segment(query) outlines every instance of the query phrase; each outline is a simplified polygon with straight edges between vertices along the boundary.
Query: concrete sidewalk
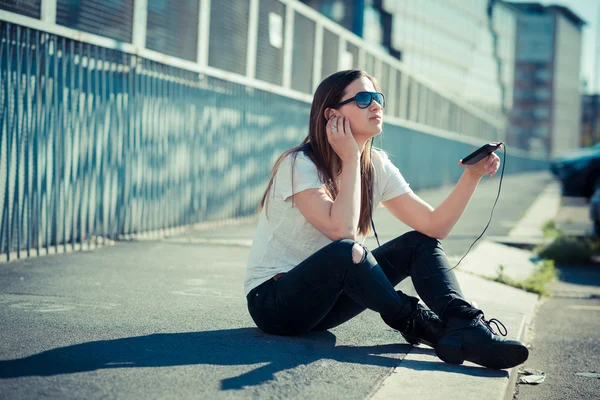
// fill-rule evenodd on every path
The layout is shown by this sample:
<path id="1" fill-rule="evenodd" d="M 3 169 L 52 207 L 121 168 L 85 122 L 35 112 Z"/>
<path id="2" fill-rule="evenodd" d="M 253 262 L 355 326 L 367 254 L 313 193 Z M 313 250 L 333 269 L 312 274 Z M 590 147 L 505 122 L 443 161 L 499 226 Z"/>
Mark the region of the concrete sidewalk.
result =
<path id="1" fill-rule="evenodd" d="M 330 398 L 335 399 L 396 398 L 429 399 L 441 398 L 472 399 L 490 398 L 501 399 L 512 393 L 516 371 L 494 371 L 472 365 L 452 366 L 438 360 L 431 348 L 407 346 L 398 333 L 386 326 L 375 313 L 367 312 L 330 331 L 289 338 L 266 335 L 256 329 L 247 312 L 242 290 L 246 259 L 255 224 L 249 223 L 190 232 L 177 237 L 117 244 L 93 251 L 38 258 L 0 265 L 0 318 L 3 328 L 0 332 L 0 398 Z M 468 299 L 477 302 L 489 318 L 496 317 L 505 324 L 511 338 L 522 338 L 532 317 L 537 299 L 534 295 L 458 270 L 459 280 Z M 499 210 L 504 224 L 496 222 L 489 229 L 494 235 L 507 235 L 552 180 L 546 172 L 505 178 Z M 453 239 L 448 238 L 451 259 L 456 260 L 486 225 L 498 181 L 491 180 L 482 183 Z M 408 229 L 389 217 L 386 210 L 378 209 L 374 216 L 382 243 Z M 448 193 L 448 187 L 418 192 L 435 207 Z M 524 208 L 520 209 L 511 202 L 513 197 L 521 199 Z M 404 281 L 401 287 L 412 291 L 410 282 Z M 530 218 L 528 224 L 543 224 Z"/>

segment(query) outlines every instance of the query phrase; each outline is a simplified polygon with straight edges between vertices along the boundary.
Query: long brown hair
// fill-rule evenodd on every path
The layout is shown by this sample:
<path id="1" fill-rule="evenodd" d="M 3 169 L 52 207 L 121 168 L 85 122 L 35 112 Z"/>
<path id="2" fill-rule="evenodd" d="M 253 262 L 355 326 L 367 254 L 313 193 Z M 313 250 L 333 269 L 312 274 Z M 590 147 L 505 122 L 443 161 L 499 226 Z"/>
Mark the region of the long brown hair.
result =
<path id="1" fill-rule="evenodd" d="M 297 146 L 287 150 L 277 159 L 272 170 L 270 180 L 264 193 L 258 209 L 262 210 L 268 200 L 268 195 L 273 184 L 278 169 L 281 163 L 287 156 L 292 155 L 292 189 L 293 187 L 293 168 L 297 155 L 301 150 L 316 166 L 320 179 L 324 184 L 324 190 L 334 201 L 339 193 L 339 187 L 336 177 L 342 172 L 342 165 L 341 160 L 328 142 L 326 130 L 327 120 L 324 113 L 327 108 L 334 108 L 341 100 L 348 85 L 357 79 L 364 77 L 370 79 L 376 90 L 380 90 L 377 81 L 365 72 L 358 70 L 346 70 L 337 72 L 324 79 L 316 89 L 311 107 L 308 136 Z M 361 157 L 361 207 L 358 230 L 360 234 L 367 235 L 370 231 L 370 202 L 372 202 L 373 188 L 373 170 L 371 162 L 371 139 L 365 143 Z"/>

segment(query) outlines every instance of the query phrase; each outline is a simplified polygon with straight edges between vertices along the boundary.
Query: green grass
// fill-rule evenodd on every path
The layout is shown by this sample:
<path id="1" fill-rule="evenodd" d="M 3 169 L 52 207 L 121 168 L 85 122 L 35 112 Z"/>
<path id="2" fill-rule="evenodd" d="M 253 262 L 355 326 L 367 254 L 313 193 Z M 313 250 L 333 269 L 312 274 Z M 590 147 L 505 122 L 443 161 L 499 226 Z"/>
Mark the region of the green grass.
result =
<path id="1" fill-rule="evenodd" d="M 541 295 L 549 295 L 550 291 L 546 288 L 549 283 L 556 279 L 557 275 L 554 263 L 552 260 L 542 260 L 538 265 L 535 272 L 530 277 L 523 281 L 519 281 L 506 276 L 503 274 L 504 268 L 501 264 L 499 268 L 498 276 L 494 279 L 494 281 L 509 285 L 529 292 Z"/>
<path id="2" fill-rule="evenodd" d="M 554 265 L 588 265 L 596 263 L 593 258 L 600 258 L 600 237 L 596 236 L 568 236 L 556 225 L 555 221 L 549 220 L 541 227 L 545 237 L 549 242 L 537 248 L 536 251 L 542 260 L 538 264 L 534 273 L 527 279 L 523 281 L 516 280 L 504 275 L 504 266 L 499 266 L 498 275 L 494 281 L 509 285 L 524 290 L 541 295 L 549 295 L 550 291 L 546 288 L 548 284 L 557 278 L 557 271 Z"/>
<path id="3" fill-rule="evenodd" d="M 587 236 L 580 237 L 578 236 L 567 236 L 563 235 L 557 237 L 550 243 L 538 249 L 538 253 L 541 258 L 553 260 L 556 264 L 563 265 L 587 265 L 595 263 L 591 257 L 600 256 L 600 241 L 597 237 Z"/>
<path id="4" fill-rule="evenodd" d="M 542 227 L 544 235 L 550 242 L 537 248 L 537 252 L 541 258 L 553 260 L 556 264 L 565 265 L 585 265 L 594 263 L 591 257 L 600 256 L 600 239 L 596 236 L 573 236 L 565 235 L 563 231 L 557 227 L 555 221 L 551 220 L 545 223 Z"/>

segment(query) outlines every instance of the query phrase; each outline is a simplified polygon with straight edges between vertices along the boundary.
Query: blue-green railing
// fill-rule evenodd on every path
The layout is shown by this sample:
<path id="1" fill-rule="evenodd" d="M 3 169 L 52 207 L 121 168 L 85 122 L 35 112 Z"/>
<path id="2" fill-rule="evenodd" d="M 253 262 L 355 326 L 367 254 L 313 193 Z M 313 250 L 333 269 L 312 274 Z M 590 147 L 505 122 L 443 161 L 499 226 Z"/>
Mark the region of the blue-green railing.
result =
<path id="1" fill-rule="evenodd" d="M 306 135 L 309 103 L 163 64 L 117 50 L 89 44 L 0 21 L 0 254 L 9 259 L 47 252 L 51 249 L 80 249 L 94 244 L 101 238 L 116 239 L 130 235 L 249 215 L 255 212 L 274 160 L 283 150 L 297 144 Z M 460 172 L 460 168 L 450 169 L 458 157 L 473 149 L 473 144 L 449 139 L 396 125 L 386 124 L 383 145 L 416 188 L 452 182 Z M 510 169 L 515 172 L 545 167 L 545 162 L 521 155 L 510 158 Z"/>

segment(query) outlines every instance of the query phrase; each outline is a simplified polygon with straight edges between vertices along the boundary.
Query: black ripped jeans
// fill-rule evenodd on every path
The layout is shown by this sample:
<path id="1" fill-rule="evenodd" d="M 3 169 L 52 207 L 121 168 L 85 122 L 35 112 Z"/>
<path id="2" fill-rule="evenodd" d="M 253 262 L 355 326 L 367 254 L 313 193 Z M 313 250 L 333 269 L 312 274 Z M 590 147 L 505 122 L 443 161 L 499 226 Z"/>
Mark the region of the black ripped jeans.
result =
<path id="1" fill-rule="evenodd" d="M 355 263 L 352 258 L 352 248 L 356 242 L 348 239 L 332 242 L 315 253 L 277 280 L 270 279 L 252 290 L 247 297 L 250 315 L 261 330 L 268 333 L 283 335 L 297 335 L 313 330 L 325 330 L 339 325 L 349 320 L 368 308 L 385 316 L 392 321 L 401 321 L 413 312 L 415 307 L 413 299 L 393 287 L 409 275 L 418 294 L 428 307 L 444 320 L 468 311 L 473 307 L 464 299 L 459 285 L 439 241 L 413 230 L 388 242 L 371 252 L 365 249 L 366 254 L 361 262 Z"/>

